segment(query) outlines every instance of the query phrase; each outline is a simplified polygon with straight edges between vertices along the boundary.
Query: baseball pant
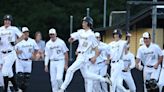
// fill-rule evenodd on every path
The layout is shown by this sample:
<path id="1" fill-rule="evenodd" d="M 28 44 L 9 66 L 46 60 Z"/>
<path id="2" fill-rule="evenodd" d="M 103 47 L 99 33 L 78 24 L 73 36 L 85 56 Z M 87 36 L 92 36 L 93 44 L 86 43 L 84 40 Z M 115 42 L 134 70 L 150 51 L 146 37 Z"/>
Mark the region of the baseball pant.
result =
<path id="1" fill-rule="evenodd" d="M 153 79 L 158 80 L 159 78 L 161 66 L 157 66 L 159 67 L 156 69 L 152 68 L 154 67 L 150 68 L 146 66 L 144 66 L 143 75 L 144 79 L 143 77 L 144 81 L 144 85 L 145 83 L 147 79 L 148 80 Z M 145 84 L 144 86 L 144 91 L 147 92 L 146 86 Z"/>
<path id="2" fill-rule="evenodd" d="M 2 72 L 0 69 L 0 86 L 4 86 L 4 82 Z"/>
<path id="3" fill-rule="evenodd" d="M 8 76 L 9 78 L 13 77 L 13 74 L 12 67 L 14 63 L 17 58 L 16 52 L 13 50 L 12 52 L 4 54 L 2 54 L 2 60 L 4 63 L 3 62 L 2 72 L 3 76 Z"/>
<path id="4" fill-rule="evenodd" d="M 81 68 L 83 72 L 83 77 L 86 78 L 93 80 L 99 80 L 105 82 L 106 80 L 106 79 L 99 75 L 89 72 L 86 65 L 86 62 L 89 62 L 88 60 L 90 59 L 86 57 L 88 56 L 87 55 L 79 54 L 75 62 L 68 68 L 64 82 L 61 87 L 61 89 L 65 90 L 71 81 L 73 77 L 73 75 L 75 72 L 76 71 Z"/>
<path id="5" fill-rule="evenodd" d="M 93 92 L 108 92 L 108 86 L 107 86 L 107 83 L 104 82 L 100 82 L 100 81 L 94 81 L 94 86 L 93 86 L 94 88 L 93 88 Z M 96 68 L 95 68 L 96 72 L 95 73 L 97 73 L 98 75 L 105 76 L 107 74 L 107 67 L 108 65 L 107 66 L 105 62 L 100 62 L 100 63 L 96 64 Z M 97 69 L 96 68 L 97 68 Z"/>
<path id="6" fill-rule="evenodd" d="M 13 72 L 12 67 L 14 63 L 17 58 L 17 56 L 15 50 L 12 51 L 8 53 L 3 54 L 5 53 L 1 53 L 2 57 L 3 65 L 2 69 L 2 73 L 4 80 L 4 92 L 7 92 L 8 84 L 9 79 L 12 83 L 15 90 L 16 92 L 18 89 L 15 79 L 13 75 Z"/>
<path id="7" fill-rule="evenodd" d="M 17 61 L 16 59 L 16 73 L 20 72 L 25 73 L 31 73 L 32 69 L 32 61 L 30 60 L 26 61 L 18 59 Z"/>
<path id="8" fill-rule="evenodd" d="M 53 92 L 57 92 L 63 82 L 63 77 L 64 69 L 65 61 L 63 58 L 62 60 L 54 61 L 50 61 L 50 74 L 51 82 L 52 90 Z"/>
<path id="9" fill-rule="evenodd" d="M 4 86 L 4 83 L 2 71 L 2 66 L 0 66 L 0 87 Z M 3 61 L 1 60 L 2 58 L 0 54 L 0 64 L 3 64 Z M 1 92 L 1 91 L 0 90 L 0 92 Z"/>
<path id="10" fill-rule="evenodd" d="M 124 80 L 127 84 L 130 90 L 130 92 L 136 92 L 136 87 L 132 76 L 130 71 L 126 72 L 122 72 L 123 78 Z"/>
<path id="11" fill-rule="evenodd" d="M 85 84 L 85 92 L 93 92 L 94 88 L 95 83 L 93 86 L 94 81 L 91 79 L 86 78 L 85 75 L 85 71 L 84 73 L 83 68 L 80 68 L 80 72 L 81 71 L 84 78 Z M 92 62 L 86 62 L 86 65 L 89 72 L 97 74 L 99 74 L 95 72 L 97 72 L 97 65 L 95 64 L 90 63 Z M 97 92 L 98 92 L 98 91 L 97 90 Z"/>
<path id="12" fill-rule="evenodd" d="M 159 89 L 160 87 L 160 92 L 162 92 L 162 88 L 164 85 L 164 79 L 163 81 L 164 75 L 164 65 L 161 70 L 159 79 L 158 83 Z"/>
<path id="13" fill-rule="evenodd" d="M 117 89 L 117 92 L 125 92 L 128 91 L 124 88 L 123 83 L 123 79 L 122 74 L 121 74 L 123 69 L 123 65 L 124 65 L 122 60 L 119 60 L 119 62 L 111 63 L 111 76 L 112 86 L 110 88 L 110 92 L 115 92 Z"/>
<path id="14" fill-rule="evenodd" d="M 85 78 L 85 88 L 86 92 L 108 92 L 107 87 L 107 83 L 99 81 L 100 80 L 94 80 L 83 77 Z M 99 75 L 103 76 L 102 77 L 106 75 L 105 71 L 106 73 L 107 71 L 107 65 L 105 63 L 97 64 L 92 64 L 91 62 L 87 62 L 86 64 L 88 72 L 93 73 Z M 83 68 L 79 69 L 81 70 L 82 73 L 83 71 L 82 72 Z M 104 89 L 105 90 L 102 89 L 103 87 Z M 102 72 L 101 74 L 99 73 Z M 82 74 L 83 76 L 83 73 Z"/>

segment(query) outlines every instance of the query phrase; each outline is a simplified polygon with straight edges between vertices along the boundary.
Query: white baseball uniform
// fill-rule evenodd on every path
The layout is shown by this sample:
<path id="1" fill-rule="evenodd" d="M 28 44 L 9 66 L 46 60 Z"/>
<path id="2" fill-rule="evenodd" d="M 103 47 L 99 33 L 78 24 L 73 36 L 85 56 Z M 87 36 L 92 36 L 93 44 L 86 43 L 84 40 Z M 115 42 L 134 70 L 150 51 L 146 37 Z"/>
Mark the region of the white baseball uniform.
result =
<path id="1" fill-rule="evenodd" d="M 80 69 L 84 78 L 86 78 L 94 80 L 106 81 L 106 79 L 99 75 L 89 72 L 86 64 L 88 63 L 86 62 L 90 62 L 89 59 L 90 58 L 94 56 L 93 52 L 92 54 L 92 49 L 97 47 L 98 45 L 97 39 L 96 39 L 94 34 L 92 30 L 90 29 L 86 31 L 83 29 L 81 29 L 76 32 L 71 34 L 71 38 L 75 39 L 73 40 L 78 40 L 79 42 L 78 49 L 77 47 L 78 55 L 75 62 L 68 68 L 66 75 L 65 80 L 61 87 L 61 90 L 65 90 L 71 81 L 73 77 L 74 72 L 78 70 L 79 69 Z M 92 88 L 93 87 L 88 87 L 87 92 L 91 92 Z"/>
<path id="2" fill-rule="evenodd" d="M 6 28 L 4 27 L 6 26 L 2 26 L 1 28 L 0 26 L 0 40 L 1 38 L 0 43 L 0 52 L 2 53 L 0 53 L 2 57 L 3 64 L 2 71 L 3 76 L 13 77 L 12 64 L 13 66 L 14 62 L 17 58 L 17 56 L 13 46 L 12 46 L 10 42 L 14 42 L 16 41 L 16 37 L 18 36 L 21 37 L 22 35 L 22 34 L 17 27 L 11 26 L 10 26 Z"/>
<path id="3" fill-rule="evenodd" d="M 151 43 L 149 47 L 145 47 L 147 46 L 145 44 L 139 47 L 138 52 L 137 50 L 137 55 L 136 57 L 142 61 L 144 65 L 143 73 L 144 81 L 145 82 L 147 80 L 153 79 L 158 80 L 160 72 L 161 67 L 160 64 L 156 70 L 154 67 L 154 66 L 158 61 L 158 57 L 161 56 L 162 56 L 162 51 L 158 45 L 153 43 Z M 146 87 L 145 90 L 146 92 Z"/>
<path id="4" fill-rule="evenodd" d="M 112 84 L 111 89 L 110 87 L 111 92 L 115 92 L 117 89 L 117 91 L 120 90 L 122 92 L 126 92 L 126 90 L 123 86 L 123 81 L 122 72 L 124 64 L 122 60 L 122 56 L 124 52 L 124 49 L 127 43 L 126 41 L 119 39 L 121 40 L 116 41 L 112 41 L 109 45 L 110 45 L 112 50 L 111 59 L 111 78 Z"/>
<path id="5" fill-rule="evenodd" d="M 106 63 L 106 60 L 107 62 L 109 55 L 110 57 L 111 51 L 110 52 L 111 47 L 110 46 L 100 41 L 99 42 L 98 48 L 100 52 L 100 54 L 97 58 L 96 62 L 95 67 L 92 68 L 92 70 L 95 70 L 95 73 L 101 75 L 101 76 L 105 76 L 107 74 L 107 70 L 108 66 Z M 107 83 L 98 81 L 94 81 L 94 85 L 93 88 L 94 86 L 93 92 L 108 92 L 108 90 Z"/>
<path id="6" fill-rule="evenodd" d="M 160 88 L 160 92 L 162 92 L 162 88 L 164 85 L 164 79 L 163 81 L 164 75 L 164 59 L 163 57 L 162 67 L 159 78 L 158 84 Z M 164 57 L 164 49 L 162 52 L 162 53 Z"/>
<path id="7" fill-rule="evenodd" d="M 64 41 L 61 39 L 57 37 L 57 38 L 54 42 L 51 40 L 50 40 L 46 43 L 45 52 L 45 65 L 47 66 L 50 59 L 50 75 L 52 88 L 53 92 L 57 92 L 63 81 L 64 66 L 65 64 L 65 54 L 68 50 L 68 49 Z"/>
<path id="8" fill-rule="evenodd" d="M 29 40 L 24 40 L 20 41 L 17 45 L 16 43 L 15 50 L 23 51 L 22 52 L 21 54 L 17 54 L 18 59 L 16 61 L 16 73 L 20 72 L 25 73 L 31 73 L 32 67 L 32 62 L 31 57 L 32 59 L 32 53 L 33 55 L 34 51 L 39 50 L 39 48 L 35 41 L 36 40 L 34 40 L 30 38 L 27 39 Z"/>
<path id="9" fill-rule="evenodd" d="M 125 54 L 124 52 L 123 57 L 124 65 L 124 69 L 129 69 L 127 71 L 123 70 L 122 72 L 123 78 L 127 84 L 130 90 L 130 92 L 136 92 L 136 88 L 133 78 L 131 74 L 131 68 L 132 70 L 135 66 L 135 59 L 133 54 L 129 51 Z"/>
<path id="10" fill-rule="evenodd" d="M 2 70 L 2 66 L 0 69 L 0 87 L 3 86 L 4 86 L 4 82 L 2 72 L 1 68 Z M 2 57 L 0 55 L 0 65 L 3 65 L 3 61 L 1 59 Z"/>

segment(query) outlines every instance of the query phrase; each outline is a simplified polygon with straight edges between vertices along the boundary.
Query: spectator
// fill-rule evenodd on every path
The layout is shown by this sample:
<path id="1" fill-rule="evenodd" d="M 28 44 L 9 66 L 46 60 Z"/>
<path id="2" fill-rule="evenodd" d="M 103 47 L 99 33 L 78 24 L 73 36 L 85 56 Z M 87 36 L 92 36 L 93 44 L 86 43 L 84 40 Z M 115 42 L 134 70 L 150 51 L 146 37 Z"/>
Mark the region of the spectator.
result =
<path id="1" fill-rule="evenodd" d="M 36 60 L 39 60 L 37 61 L 44 60 L 44 53 L 45 45 L 45 41 L 42 40 L 42 36 L 41 31 L 40 33 L 39 31 L 35 33 L 35 40 L 39 48 L 39 52 L 36 56 L 36 57 L 40 58 Z"/>

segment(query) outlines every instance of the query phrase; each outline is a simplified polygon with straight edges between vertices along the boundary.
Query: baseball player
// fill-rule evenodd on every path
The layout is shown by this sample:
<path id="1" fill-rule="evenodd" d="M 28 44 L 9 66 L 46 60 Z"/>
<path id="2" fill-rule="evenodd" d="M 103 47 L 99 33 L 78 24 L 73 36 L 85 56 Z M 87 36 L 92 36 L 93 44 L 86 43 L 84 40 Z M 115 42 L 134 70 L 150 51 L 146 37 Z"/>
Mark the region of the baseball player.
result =
<path id="1" fill-rule="evenodd" d="M 127 44 L 130 44 L 130 38 L 132 35 L 128 32 L 126 32 L 126 36 L 125 40 L 127 41 Z"/>
<path id="2" fill-rule="evenodd" d="M 144 91 L 145 89 L 145 92 L 149 91 L 147 92 L 153 91 L 158 92 L 157 81 L 159 77 L 161 67 L 160 64 L 162 61 L 163 56 L 162 55 L 162 51 L 158 45 L 154 43 L 151 42 L 151 37 L 150 33 L 146 32 L 144 34 L 143 32 L 144 45 L 143 45 L 139 47 L 137 52 L 136 67 L 137 68 L 139 69 L 139 67 L 138 63 L 141 61 L 143 62 L 144 66 L 143 70 L 143 74 L 145 86 Z"/>
<path id="3" fill-rule="evenodd" d="M 57 92 L 59 89 L 59 88 L 63 82 L 63 78 L 64 68 L 67 69 L 68 67 L 68 49 L 65 43 L 62 39 L 58 38 L 57 35 L 56 30 L 53 28 L 52 27 L 49 31 L 50 40 L 46 43 L 45 54 L 45 71 L 48 72 L 48 64 L 50 59 L 50 74 L 51 82 L 52 90 L 53 92 Z"/>
<path id="4" fill-rule="evenodd" d="M 124 51 L 125 46 L 127 45 L 127 41 L 120 39 L 122 38 L 122 34 L 121 29 L 116 29 L 113 31 L 113 35 L 114 41 L 113 41 L 110 43 L 109 44 L 111 47 L 112 54 L 111 55 L 111 77 L 112 85 L 110 89 L 111 91 L 109 92 L 115 92 L 117 90 L 119 92 L 124 92 L 128 91 L 123 87 L 123 81 L 122 72 L 124 63 L 123 62 L 122 58 Z"/>
<path id="5" fill-rule="evenodd" d="M 138 66 L 140 67 L 138 67 L 141 72 L 143 69 L 143 63 L 145 62 L 141 61 L 138 63 Z M 141 37 L 139 40 L 139 46 L 145 45 L 144 44 L 144 39 Z"/>
<path id="6" fill-rule="evenodd" d="M 90 17 L 84 17 L 82 21 L 82 25 L 83 29 L 81 29 L 76 32 L 72 33 L 70 39 L 69 37 L 69 42 L 74 42 L 72 41 L 78 40 L 79 42 L 78 48 L 77 49 L 78 55 L 75 62 L 69 67 L 66 73 L 66 76 L 64 82 L 61 86 L 59 91 L 57 92 L 64 92 L 64 91 L 67 87 L 71 81 L 73 77 L 74 72 L 78 70 L 79 69 L 81 70 L 83 77 L 88 78 L 94 80 L 99 80 L 104 82 L 111 83 L 109 79 L 107 78 L 105 78 L 99 75 L 92 73 L 88 71 L 86 63 L 89 62 L 95 63 L 96 62 L 96 58 L 97 58 L 99 54 L 98 47 L 98 43 L 92 30 L 91 30 L 93 23 L 93 19 Z M 86 87 L 89 88 L 85 91 L 89 92 L 92 92 L 92 87 Z M 93 49 L 95 52 L 95 54 L 92 54 Z"/>
<path id="7" fill-rule="evenodd" d="M 122 72 L 123 78 L 124 80 L 127 84 L 130 90 L 130 92 L 136 92 L 136 88 L 133 78 L 131 74 L 131 68 L 132 70 L 135 66 L 135 58 L 133 54 L 129 51 L 129 46 L 128 44 L 125 48 L 125 52 L 123 54 L 124 70 L 123 68 Z"/>
<path id="8" fill-rule="evenodd" d="M 20 91 L 19 90 L 15 81 L 14 75 L 13 74 L 12 67 L 14 63 L 17 58 L 16 53 L 14 49 L 14 45 L 20 41 L 24 38 L 23 34 L 21 33 L 17 27 L 13 26 L 11 26 L 12 18 L 12 16 L 10 15 L 5 15 L 3 19 L 4 21 L 3 20 L 4 25 L 1 27 L 0 28 L 0 54 L 2 58 L 3 64 L 2 68 L 2 72 L 4 79 L 4 92 L 7 92 L 8 84 L 9 79 L 11 81 L 16 92 Z M 17 36 L 18 38 L 16 41 Z"/>
<path id="9" fill-rule="evenodd" d="M 164 88 L 164 79 L 163 81 L 164 75 L 164 59 L 163 59 L 161 72 L 159 78 L 158 85 L 160 89 L 160 91 L 158 92 L 163 92 L 164 91 L 164 90 L 163 86 Z M 162 53 L 164 57 L 164 49 L 162 52 Z M 163 89 L 163 91 L 161 90 Z"/>
<path id="10" fill-rule="evenodd" d="M 98 47 L 100 54 L 97 58 L 95 63 L 88 62 L 87 67 L 88 65 L 88 70 L 93 73 L 103 76 L 108 76 L 107 71 L 107 65 L 108 67 L 107 62 L 108 58 L 106 58 L 110 56 L 110 46 L 100 41 L 101 40 L 100 35 L 100 33 L 96 32 L 95 35 L 96 39 L 97 37 L 98 43 Z M 85 80 L 85 89 L 89 89 L 87 88 L 90 87 L 93 89 L 91 92 L 108 92 L 107 85 L 107 83 L 99 81 L 95 81 L 87 78 Z M 94 51 L 93 52 L 94 54 Z"/>
<path id="11" fill-rule="evenodd" d="M 144 39 L 142 38 L 140 38 L 139 43 L 140 46 L 144 45 Z"/>
<path id="12" fill-rule="evenodd" d="M 35 40 L 31 39 L 29 36 L 29 29 L 26 27 L 22 27 L 22 31 L 24 35 L 24 40 L 20 41 L 19 43 L 15 45 L 15 49 L 17 54 L 18 59 L 16 61 L 16 70 L 17 80 L 19 88 L 23 90 L 23 92 L 26 92 L 26 90 L 29 84 L 30 75 L 32 70 L 32 57 L 33 53 L 37 53 L 39 49 L 38 45 L 36 44 Z"/>
<path id="13" fill-rule="evenodd" d="M 110 46 L 100 41 L 101 39 L 100 33 L 98 32 L 96 32 L 95 35 L 98 41 L 98 48 L 100 52 L 100 54 L 97 58 L 96 60 L 95 67 L 94 66 L 92 70 L 94 71 L 95 69 L 95 73 L 96 73 L 102 76 L 106 76 L 107 74 L 107 70 L 109 62 L 108 63 L 111 52 L 110 51 Z M 108 92 L 108 90 L 107 83 L 98 81 L 94 81 L 94 85 L 93 88 L 94 86 L 93 92 Z"/>

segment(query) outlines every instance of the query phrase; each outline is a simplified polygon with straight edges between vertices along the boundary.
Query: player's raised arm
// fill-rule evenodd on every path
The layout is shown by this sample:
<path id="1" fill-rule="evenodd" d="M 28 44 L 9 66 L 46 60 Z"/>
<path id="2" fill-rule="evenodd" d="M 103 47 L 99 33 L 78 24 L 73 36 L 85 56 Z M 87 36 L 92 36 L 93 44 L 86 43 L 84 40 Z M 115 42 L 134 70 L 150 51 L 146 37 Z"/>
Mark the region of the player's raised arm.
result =
<path id="1" fill-rule="evenodd" d="M 71 43 L 72 43 L 80 38 L 80 31 L 82 30 L 78 30 L 78 31 L 71 34 L 70 33 L 70 38 L 67 40 Z"/>
<path id="2" fill-rule="evenodd" d="M 17 28 L 16 27 L 15 33 L 18 38 L 16 40 L 15 44 L 19 43 L 21 41 L 25 38 L 24 34 Z M 21 29 L 23 30 L 27 30 L 29 29 L 25 27 L 23 28 Z"/>

